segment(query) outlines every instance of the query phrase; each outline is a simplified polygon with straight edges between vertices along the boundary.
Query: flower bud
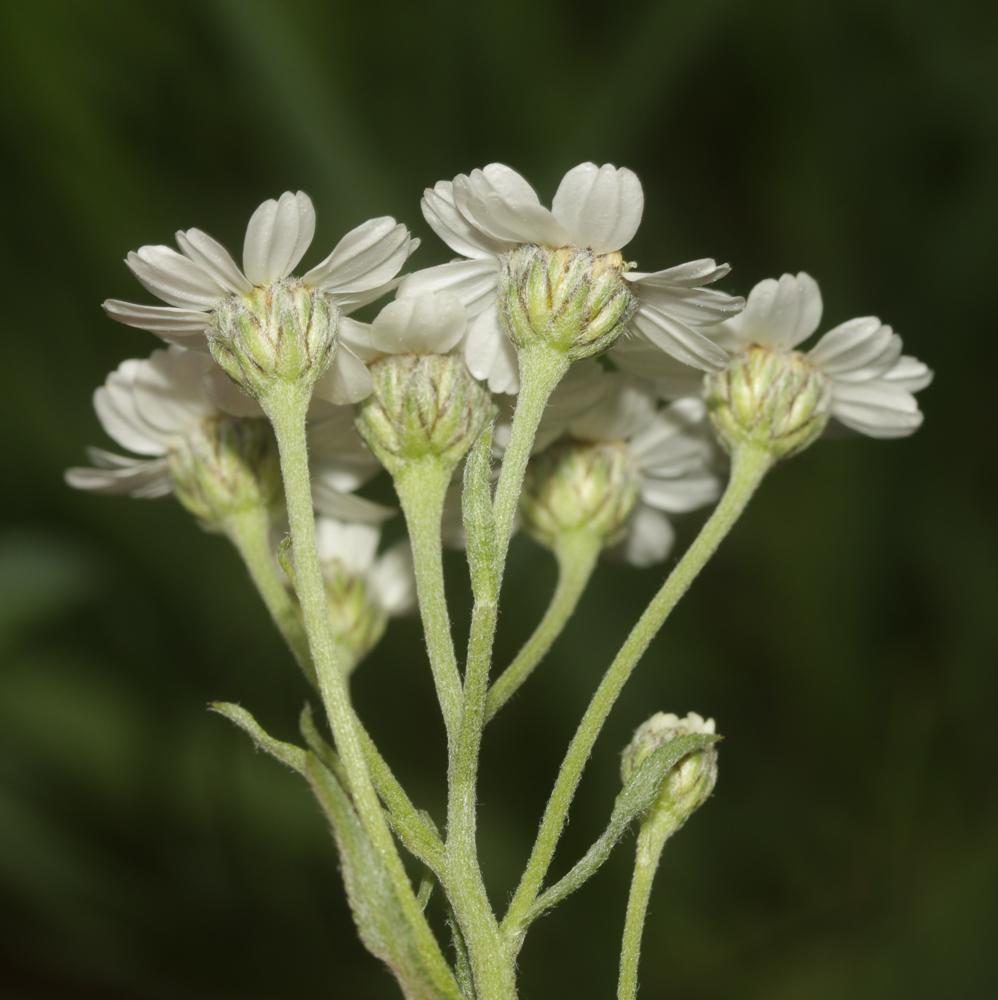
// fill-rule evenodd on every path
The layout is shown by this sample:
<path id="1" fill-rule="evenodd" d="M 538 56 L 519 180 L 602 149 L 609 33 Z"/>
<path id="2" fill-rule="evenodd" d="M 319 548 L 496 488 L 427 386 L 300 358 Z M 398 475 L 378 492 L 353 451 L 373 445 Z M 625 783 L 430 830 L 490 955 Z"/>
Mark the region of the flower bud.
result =
<path id="1" fill-rule="evenodd" d="M 725 449 L 732 452 L 741 445 L 748 445 L 766 451 L 777 459 L 788 457 L 808 447 L 824 430 L 830 415 L 830 389 L 824 376 L 804 354 L 751 344 L 745 351 L 734 357 L 726 369 L 707 376 L 705 383 L 706 402 L 718 437 Z"/>
<path id="2" fill-rule="evenodd" d="M 685 755 L 667 774 L 657 800 L 649 812 L 647 823 L 660 821 L 674 833 L 709 797 L 717 781 L 717 752 L 714 745 Z M 621 768 L 622 778 L 625 784 L 638 767 L 656 750 L 678 737 L 694 734 L 713 734 L 715 730 L 714 719 L 705 720 L 695 712 L 680 720 L 675 714 L 657 713 L 638 728 L 623 755 Z"/>
<path id="3" fill-rule="evenodd" d="M 393 476 L 411 462 L 430 456 L 440 459 L 445 466 L 455 467 L 467 453 L 493 413 L 493 404 L 487 391 L 470 373 L 462 357 L 451 355 L 405 355 L 388 355 L 370 365 L 374 391 L 358 406 L 357 427 L 372 451 Z"/>
<path id="4" fill-rule="evenodd" d="M 606 546 L 618 540 L 635 506 L 638 495 L 638 478 L 632 456 L 622 443 L 594 443 L 566 440 L 555 444 L 531 459 L 527 468 L 521 502 L 524 527 L 534 537 L 549 548 L 555 547 L 558 539 L 568 534 L 583 530 L 597 536 Z"/>
<path id="5" fill-rule="evenodd" d="M 503 327 L 519 348 L 542 342 L 575 360 L 595 355 L 607 349 L 618 337 L 638 304 L 622 277 L 624 263 L 620 252 L 597 255 L 590 250 L 570 248 L 553 249 L 534 245 L 523 245 L 501 258 L 498 301 Z"/>
<path id="6" fill-rule="evenodd" d="M 338 310 L 330 297 L 321 291 L 307 287 L 296 279 L 284 279 L 271 285 L 255 288 L 247 295 L 233 295 L 222 301 L 214 311 L 208 333 L 209 347 L 214 358 L 230 377 L 255 398 L 260 399 L 275 381 L 312 384 L 324 373 L 333 356 Z"/>
<path id="7" fill-rule="evenodd" d="M 265 420 L 219 417 L 205 421 L 169 453 L 168 461 L 174 492 L 180 503 L 208 528 L 220 528 L 224 519 L 257 506 L 272 509 L 279 504 L 282 494 L 278 457 L 271 429 Z"/>
<path id="8" fill-rule="evenodd" d="M 388 615 L 373 593 L 370 581 L 364 576 L 352 571 L 338 560 L 328 560 L 323 565 L 323 571 L 331 631 L 334 639 L 344 655 L 342 658 L 350 671 L 375 646 L 382 636 L 387 626 Z"/>

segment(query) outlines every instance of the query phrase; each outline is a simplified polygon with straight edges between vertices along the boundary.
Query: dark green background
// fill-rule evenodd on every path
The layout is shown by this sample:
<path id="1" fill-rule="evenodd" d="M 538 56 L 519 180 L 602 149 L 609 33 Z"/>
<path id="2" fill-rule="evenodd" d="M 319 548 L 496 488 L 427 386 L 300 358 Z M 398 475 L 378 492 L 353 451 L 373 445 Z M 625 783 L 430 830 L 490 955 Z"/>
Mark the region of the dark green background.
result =
<path id="1" fill-rule="evenodd" d="M 656 709 L 714 714 L 725 736 L 718 793 L 668 849 L 647 931 L 643 997 L 792 999 L 982 998 L 998 987 L 998 796 L 995 792 L 998 600 L 995 535 L 995 264 L 998 254 L 998 25 L 987 4 L 880 2 L 426 4 L 41 2 L 0 5 L 0 113 L 4 137 L 3 510 L 0 541 L 0 888 L 7 931 L 0 938 L 0 993 L 9 998 L 161 998 L 394 997 L 394 985 L 354 940 L 328 835 L 305 789 L 204 708 L 211 697 L 241 701 L 277 734 L 290 736 L 304 691 L 231 553 L 168 501 L 150 503 L 75 495 L 62 484 L 61 471 L 101 438 L 89 394 L 116 363 L 154 348 L 153 337 L 112 324 L 98 310 L 104 296 L 145 298 L 120 262 L 126 251 L 196 224 L 239 249 L 247 215 L 261 199 L 300 186 L 317 201 L 320 249 L 366 217 L 392 212 L 425 238 L 419 265 L 447 259 L 417 209 L 423 186 L 497 158 L 518 167 L 548 198 L 564 170 L 585 158 L 631 165 L 643 179 L 648 208 L 632 254 L 650 268 L 709 254 L 734 262 L 733 291 L 785 270 L 807 269 L 822 282 L 828 324 L 876 311 L 939 373 L 923 399 L 927 425 L 910 441 L 826 441 L 778 471 L 652 649 L 618 706 L 583 783 L 558 865 L 570 864 L 600 829 L 617 786 L 617 755 L 633 728 Z M 487 735 L 482 794 L 483 852 L 496 899 L 509 894 L 562 750 L 599 674 L 662 574 L 606 565 L 554 657 Z M 629 867 L 629 844 L 590 885 L 537 927 L 522 956 L 523 996 L 610 998 Z M 442 744 L 415 621 L 403 621 L 357 677 L 357 701 L 416 798 L 440 812 Z M 540 614 L 554 574 L 547 555 L 515 544 L 498 657 L 505 661 Z M 450 563 L 457 616 L 463 620 L 461 560 Z"/>

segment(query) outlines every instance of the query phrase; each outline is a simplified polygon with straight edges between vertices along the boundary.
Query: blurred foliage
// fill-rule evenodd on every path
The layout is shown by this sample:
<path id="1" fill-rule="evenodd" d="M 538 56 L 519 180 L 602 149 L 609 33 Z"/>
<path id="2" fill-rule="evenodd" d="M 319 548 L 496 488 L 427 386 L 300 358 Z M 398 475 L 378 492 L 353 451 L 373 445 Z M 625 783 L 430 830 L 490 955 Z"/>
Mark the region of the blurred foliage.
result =
<path id="1" fill-rule="evenodd" d="M 6 472 L 0 538 L 0 886 L 6 929 L 0 944 L 0 992 L 9 998 L 275 998 L 316 990 L 343 997 L 394 997 L 394 985 L 355 942 L 327 833 L 305 789 L 204 708 L 213 697 L 242 701 L 276 734 L 290 736 L 304 691 L 232 555 L 172 505 L 72 495 L 60 475 L 99 434 L 89 393 L 121 358 L 151 351 L 153 339 L 105 320 L 100 299 L 142 295 L 119 261 L 127 250 L 197 224 L 238 248 L 247 215 L 259 201 L 288 187 L 308 189 L 319 207 L 319 248 L 362 219 L 392 212 L 425 236 L 421 265 L 447 258 L 418 215 L 423 186 L 497 158 L 517 166 L 548 196 L 564 169 L 585 158 L 629 164 L 643 177 L 649 207 L 632 255 L 653 267 L 709 254 L 734 262 L 733 290 L 780 271 L 807 268 L 823 282 L 829 323 L 876 310 L 937 370 L 923 431 L 907 442 L 828 441 L 779 470 L 653 648 L 617 708 L 580 792 L 559 864 L 567 869 L 600 829 L 618 787 L 617 756 L 635 726 L 657 709 L 714 714 L 725 737 L 718 794 L 667 850 L 647 933 L 643 978 L 647 997 L 872 1000 L 981 997 L 998 990 L 998 794 L 995 783 L 998 640 L 993 391 L 995 320 L 985 298 L 998 252 L 998 24 L 992 4 L 788 0 L 460 5 L 439 1 L 396 6 L 321 2 L 43 0 L 0 5 L 0 119 L 6 140 L 4 391 L 0 397 Z M 482 796 L 483 851 L 496 900 L 509 894 L 565 743 L 600 672 L 660 577 L 607 564 L 551 661 L 487 733 Z M 522 958 L 523 996 L 610 997 L 629 865 L 627 844 L 590 885 L 536 927 Z M 357 701 L 417 800 L 439 811 L 444 760 L 416 622 L 404 621 L 357 676 Z M 507 660 L 541 612 L 554 575 L 548 559 L 523 540 L 514 546 L 498 659 Z M 450 561 L 457 619 L 464 621 L 463 567 Z"/>

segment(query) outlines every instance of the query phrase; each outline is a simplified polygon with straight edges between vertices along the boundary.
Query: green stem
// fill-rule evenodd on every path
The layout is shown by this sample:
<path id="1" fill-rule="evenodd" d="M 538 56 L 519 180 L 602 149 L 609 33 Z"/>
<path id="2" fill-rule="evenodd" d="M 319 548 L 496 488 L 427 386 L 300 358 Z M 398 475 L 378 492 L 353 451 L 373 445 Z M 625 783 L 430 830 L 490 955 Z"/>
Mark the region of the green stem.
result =
<path id="1" fill-rule="evenodd" d="M 542 343 L 519 350 L 520 386 L 509 440 L 504 456 L 496 489 L 494 503 L 496 530 L 496 564 L 502 573 L 519 503 L 525 471 L 532 451 L 538 427 L 550 396 L 568 370 L 570 362 L 567 356 Z"/>
<path id="2" fill-rule="evenodd" d="M 264 506 L 249 508 L 230 516 L 224 524 L 225 533 L 239 553 L 253 582 L 274 622 L 311 685 L 318 683 L 309 652 L 308 638 L 304 629 L 300 613 L 280 573 L 274 557 L 271 540 L 271 515 Z"/>
<path id="3" fill-rule="evenodd" d="M 317 550 L 308 461 L 305 422 L 310 393 L 298 384 L 277 383 L 260 401 L 273 426 L 278 444 L 295 565 L 295 582 L 320 691 L 336 746 L 349 780 L 352 799 L 363 826 L 391 880 L 401 907 L 430 975 L 444 997 L 460 998 L 459 988 L 422 911 L 400 857 L 365 760 L 358 724 L 350 701 L 346 678 L 338 659 L 328 617 L 325 589 Z"/>
<path id="4" fill-rule="evenodd" d="M 545 810 L 533 849 L 502 925 L 507 938 L 516 946 L 522 942 L 524 922 L 542 886 L 564 827 L 570 807 L 587 761 L 606 720 L 619 695 L 640 659 L 670 613 L 735 523 L 773 462 L 768 453 L 746 448 L 734 453 L 728 486 L 709 519 L 632 629 L 600 683 L 570 743 Z"/>
<path id="5" fill-rule="evenodd" d="M 653 821 L 641 827 L 637 840 L 635 860 L 629 892 L 621 949 L 617 997 L 621 1000 L 635 1000 L 638 987 L 638 971 L 642 939 L 648 906 L 655 876 L 661 855 L 669 833 L 659 834 Z"/>
<path id="6" fill-rule="evenodd" d="M 554 550 L 558 566 L 558 581 L 550 603 L 541 621 L 510 664 L 494 682 L 488 694 L 486 709 L 486 721 L 490 721 L 516 692 L 550 650 L 574 612 L 594 570 L 602 546 L 600 539 L 586 532 L 579 532 L 560 537 Z"/>
<path id="7" fill-rule="evenodd" d="M 257 507 L 242 511 L 226 520 L 225 532 L 239 553 L 273 620 L 312 686 L 318 686 L 299 609 L 288 589 L 273 557 L 270 534 L 270 516 L 266 509 Z M 406 847 L 437 873 L 442 869 L 443 844 L 411 801 L 360 720 L 355 718 L 367 764 L 379 796 L 389 810 L 393 827 Z M 341 762 L 337 758 L 330 764 L 337 776 L 343 779 Z"/>
<path id="8" fill-rule="evenodd" d="M 395 478 L 395 486 L 405 518 L 412 550 L 419 605 L 436 693 L 440 703 L 450 745 L 456 737 L 462 710 L 462 688 L 452 636 L 445 591 L 442 555 L 441 525 L 444 503 L 453 470 L 434 458 L 409 463 Z"/>

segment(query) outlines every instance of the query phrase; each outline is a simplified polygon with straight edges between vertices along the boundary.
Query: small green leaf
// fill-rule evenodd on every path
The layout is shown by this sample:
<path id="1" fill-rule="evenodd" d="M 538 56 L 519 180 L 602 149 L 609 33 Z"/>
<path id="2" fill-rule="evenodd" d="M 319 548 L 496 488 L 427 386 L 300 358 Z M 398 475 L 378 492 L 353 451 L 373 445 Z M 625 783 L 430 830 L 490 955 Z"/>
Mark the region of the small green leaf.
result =
<path id="1" fill-rule="evenodd" d="M 223 716 L 248 734 L 258 748 L 264 751 L 302 776 L 306 775 L 306 751 L 295 745 L 278 740 L 270 736 L 247 710 L 236 704 L 224 702 L 214 702 L 209 705 L 210 710 Z"/>

